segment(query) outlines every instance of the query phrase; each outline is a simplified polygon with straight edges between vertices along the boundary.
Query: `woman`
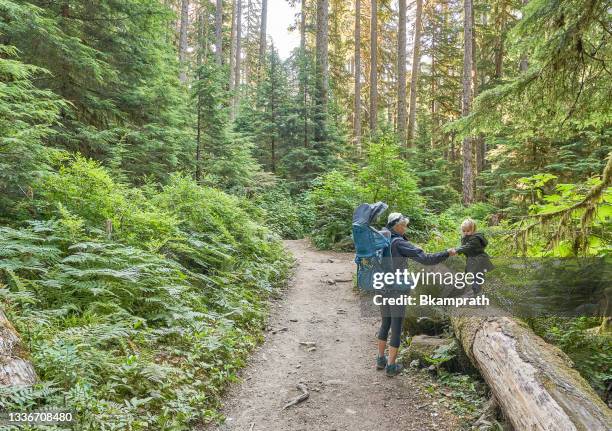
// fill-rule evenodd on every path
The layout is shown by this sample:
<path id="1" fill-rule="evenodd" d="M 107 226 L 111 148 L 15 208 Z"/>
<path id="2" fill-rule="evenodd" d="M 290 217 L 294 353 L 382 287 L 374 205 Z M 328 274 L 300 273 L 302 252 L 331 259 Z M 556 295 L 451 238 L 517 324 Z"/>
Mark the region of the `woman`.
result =
<path id="1" fill-rule="evenodd" d="M 454 249 L 432 254 L 425 253 L 422 249 L 411 243 L 404 238 L 409 221 L 409 219 L 400 213 L 391 213 L 388 217 L 386 228 L 390 233 L 391 245 L 391 268 L 394 273 L 398 269 L 402 271 L 407 268 L 407 258 L 411 259 L 424 265 L 434 265 L 457 253 Z M 396 363 L 406 305 L 389 305 L 384 303 L 380 305 L 382 321 L 378 334 L 378 345 L 377 370 L 386 369 L 386 376 L 393 377 L 400 373 L 403 365 Z M 402 294 L 401 290 L 388 289 L 384 292 L 383 298 L 398 297 Z M 391 340 L 389 344 L 389 355 L 385 357 L 385 352 L 389 331 L 391 329 Z"/>

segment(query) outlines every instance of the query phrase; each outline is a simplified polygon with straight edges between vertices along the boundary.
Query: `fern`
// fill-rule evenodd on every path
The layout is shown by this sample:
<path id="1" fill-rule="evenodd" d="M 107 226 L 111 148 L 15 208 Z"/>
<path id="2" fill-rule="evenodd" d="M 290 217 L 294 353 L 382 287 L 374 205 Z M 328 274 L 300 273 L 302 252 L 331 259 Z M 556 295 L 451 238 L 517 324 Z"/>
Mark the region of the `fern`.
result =
<path id="1" fill-rule="evenodd" d="M 265 315 L 264 299 L 286 276 L 290 264 L 277 241 L 254 222 L 244 222 L 248 217 L 235 198 L 198 186 L 178 176 L 163 192 L 155 196 L 154 204 L 159 211 L 168 211 L 168 217 L 176 217 L 180 210 L 186 221 L 180 222 L 180 230 L 156 252 L 149 250 L 147 238 L 139 246 L 126 235 L 114 242 L 93 226 L 86 223 L 77 235 L 60 220 L 49 222 L 32 222 L 20 229 L 0 227 L 0 302 L 22 336 L 46 392 L 12 396 L 10 403 L 33 407 L 64 406 L 78 412 L 80 429 L 86 430 L 113 429 L 144 429 L 146 422 L 167 429 L 183 429 L 188 423 L 214 416 L 221 390 L 244 362 L 245 355 L 254 345 Z M 84 217 L 77 207 L 71 207 L 72 217 Z"/>

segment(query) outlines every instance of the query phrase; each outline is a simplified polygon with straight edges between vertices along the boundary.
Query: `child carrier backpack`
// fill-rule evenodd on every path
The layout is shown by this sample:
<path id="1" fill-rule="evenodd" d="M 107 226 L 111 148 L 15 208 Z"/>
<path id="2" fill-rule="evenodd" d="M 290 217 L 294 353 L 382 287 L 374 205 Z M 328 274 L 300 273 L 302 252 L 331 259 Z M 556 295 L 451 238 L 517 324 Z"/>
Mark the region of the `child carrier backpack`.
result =
<path id="1" fill-rule="evenodd" d="M 362 204 L 354 211 L 352 227 L 352 237 L 354 242 L 356 254 L 355 261 L 357 265 L 357 284 L 360 289 L 369 292 L 374 291 L 373 281 L 374 274 L 380 272 L 385 272 L 383 257 L 389 256 L 390 240 L 389 231 L 379 231 L 370 225 L 388 208 L 388 205 L 382 202 L 378 202 L 374 204 Z"/>

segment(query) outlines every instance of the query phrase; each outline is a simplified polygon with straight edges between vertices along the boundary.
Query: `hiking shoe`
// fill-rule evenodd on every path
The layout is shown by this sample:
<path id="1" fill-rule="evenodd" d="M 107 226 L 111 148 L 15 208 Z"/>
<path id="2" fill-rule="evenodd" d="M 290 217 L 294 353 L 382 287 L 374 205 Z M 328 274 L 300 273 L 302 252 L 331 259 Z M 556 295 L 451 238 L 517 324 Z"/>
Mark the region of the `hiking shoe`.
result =
<path id="1" fill-rule="evenodd" d="M 382 370 L 386 368 L 387 364 L 387 357 L 385 356 L 378 356 L 377 354 L 377 358 L 376 365 L 377 370 Z"/>
<path id="2" fill-rule="evenodd" d="M 391 364 L 386 366 L 386 375 L 389 377 L 393 377 L 397 375 L 402 371 L 403 367 L 401 364 L 397 363 L 393 364 Z"/>

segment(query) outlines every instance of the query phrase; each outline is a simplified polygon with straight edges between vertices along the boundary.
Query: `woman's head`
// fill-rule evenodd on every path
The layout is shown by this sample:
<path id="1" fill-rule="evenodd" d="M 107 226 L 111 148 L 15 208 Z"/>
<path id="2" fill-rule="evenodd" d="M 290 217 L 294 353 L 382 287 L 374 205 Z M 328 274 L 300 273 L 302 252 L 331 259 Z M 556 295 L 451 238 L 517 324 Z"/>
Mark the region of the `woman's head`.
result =
<path id="1" fill-rule="evenodd" d="M 468 218 L 463 221 L 461 225 L 462 235 L 465 236 L 474 234 L 476 230 L 476 224 L 474 220 L 470 218 Z"/>
<path id="2" fill-rule="evenodd" d="M 409 218 L 399 213 L 396 212 L 389 214 L 388 219 L 387 228 L 401 235 L 404 235 L 407 229 L 407 226 L 409 222 Z"/>

